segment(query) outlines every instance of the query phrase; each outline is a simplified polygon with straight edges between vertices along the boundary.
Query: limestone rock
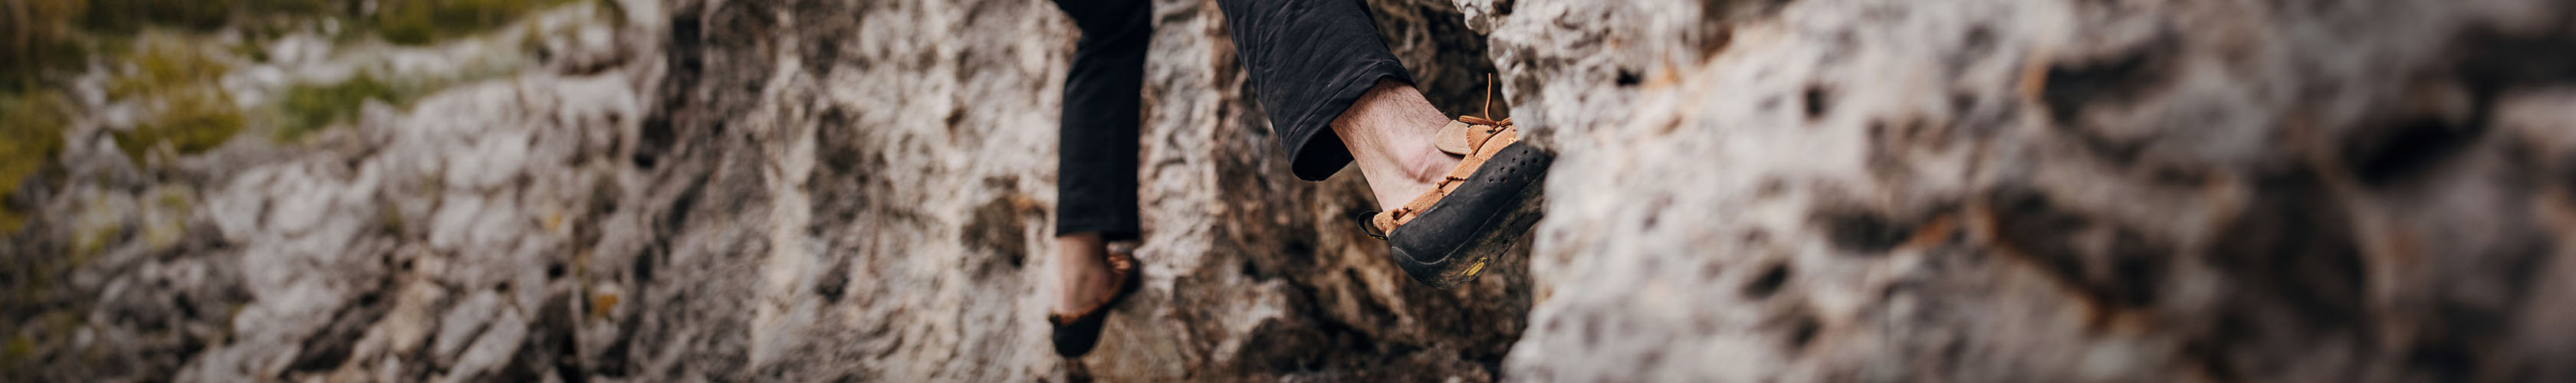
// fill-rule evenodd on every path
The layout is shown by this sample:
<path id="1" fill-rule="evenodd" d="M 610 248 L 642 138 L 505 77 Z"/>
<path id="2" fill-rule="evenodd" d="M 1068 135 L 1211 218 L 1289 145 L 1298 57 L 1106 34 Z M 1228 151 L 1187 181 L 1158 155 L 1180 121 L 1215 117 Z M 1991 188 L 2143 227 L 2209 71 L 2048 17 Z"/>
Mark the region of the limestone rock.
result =
<path id="1" fill-rule="evenodd" d="M 1530 253 L 1455 291 L 1409 282 L 1352 218 L 1374 205 L 1354 173 L 1316 184 L 1289 177 L 1213 0 L 1156 0 L 1143 126 L 1144 288 L 1111 315 L 1107 337 L 1091 357 L 1062 360 L 1047 348 L 1057 111 L 1075 31 L 1047 0 L 617 0 L 597 7 L 615 23 L 550 20 L 569 32 L 526 42 L 528 70 L 449 87 L 405 108 L 372 103 L 351 123 L 291 144 L 238 138 L 203 154 L 128 156 L 93 115 L 67 128 L 62 159 L 6 202 L 34 207 L 29 229 L 6 236 L 0 379 L 15 381 L 667 381 L 2559 381 L 2575 379 L 2576 321 L 2576 258 L 2557 239 L 2576 235 L 2576 40 L 2576 6 L 2541 0 L 2172 3 L 2148 1 L 1868 0 L 1738 1 L 1368 0 L 1379 29 L 1443 111 L 1513 118 L 1561 157 L 1548 184 L 1549 216 L 1523 245 Z M 333 52 L 331 41 L 303 39 L 296 52 Z"/>
<path id="2" fill-rule="evenodd" d="M 35 324 L 15 331 L 100 333 L 85 344 L 47 337 L 34 363 L 12 364 L 11 375 L 38 379 L 509 381 L 554 380 L 1164 381 L 1173 380 L 1493 380 L 1532 300 L 1519 273 L 1502 272 L 1458 291 L 1425 288 L 1406 279 L 1349 217 L 1372 206 L 1356 178 L 1309 184 L 1289 177 L 1266 123 L 1250 100 L 1213 1 L 1159 1 L 1144 130 L 1145 288 L 1112 316 L 1108 341 L 1086 360 L 1061 360 L 1046 345 L 1056 112 L 1073 37 L 1069 22 L 1044 0 L 979 1 L 624 1 L 615 3 L 616 28 L 594 26 L 528 43 L 538 61 L 529 72 L 441 91 L 408 108 L 370 107 L 352 127 L 324 131 L 307 146 L 236 142 L 172 165 L 124 164 L 108 145 L 68 154 L 84 160 L 69 185 L 109 185 L 38 198 L 104 230 L 148 230 L 133 218 L 191 211 L 175 246 L 99 235 L 111 261 L 72 264 L 85 281 L 25 307 L 63 315 L 12 321 Z M 1375 2 L 1393 42 L 1444 107 L 1459 110 L 1483 101 L 1484 49 L 1445 2 Z M 9 259 L 50 259 L 84 226 L 44 221 L 10 247 Z M 172 190 L 195 205 L 161 208 L 126 190 Z"/>
<path id="3" fill-rule="evenodd" d="M 2566 116 L 2576 7 L 2548 1 L 2417 1 L 2362 4 L 1964 1 L 1618 2 L 1470 0 L 1461 9 L 1491 9 L 1492 46 L 1523 122 L 1561 152 L 1530 270 L 1541 298 L 1504 374 L 1533 381 L 1649 380 L 1654 381 L 2549 381 L 2571 379 L 2564 297 L 2576 291 L 2558 279 L 2576 267 L 2566 247 L 2572 148 Z"/>
<path id="4" fill-rule="evenodd" d="M 1159 1 L 1146 78 L 1141 181 L 1146 233 L 1139 253 L 1146 286 L 1110 317 L 1106 337 L 1091 357 L 1069 361 L 1052 356 L 1042 315 L 1053 296 L 1049 281 L 1057 99 L 1075 32 L 1053 5 L 1043 1 L 846 1 L 685 3 L 674 8 L 673 71 L 664 84 L 667 125 L 647 124 L 647 137 L 668 128 L 670 149 L 646 149 L 676 163 L 717 163 L 716 184 L 760 185 L 746 190 L 709 189 L 702 201 L 758 200 L 770 206 L 708 210 L 756 225 L 742 254 L 758 267 L 730 277 L 759 282 L 749 293 L 747 372 L 801 381 L 854 377 L 892 381 L 1369 379 L 1490 381 L 1530 300 L 1518 276 L 1499 276 L 1460 290 L 1435 290 L 1411 282 L 1385 260 L 1383 245 L 1361 234 L 1349 217 L 1372 206 L 1355 178 L 1308 184 L 1290 177 L 1265 120 L 1242 95 L 1245 85 L 1214 1 Z M 1407 12 L 1381 25 L 1404 32 L 1403 52 L 1438 63 L 1483 62 L 1423 29 L 1440 3 L 1378 4 Z M 1431 66 L 1449 88 L 1476 88 L 1471 70 Z"/>

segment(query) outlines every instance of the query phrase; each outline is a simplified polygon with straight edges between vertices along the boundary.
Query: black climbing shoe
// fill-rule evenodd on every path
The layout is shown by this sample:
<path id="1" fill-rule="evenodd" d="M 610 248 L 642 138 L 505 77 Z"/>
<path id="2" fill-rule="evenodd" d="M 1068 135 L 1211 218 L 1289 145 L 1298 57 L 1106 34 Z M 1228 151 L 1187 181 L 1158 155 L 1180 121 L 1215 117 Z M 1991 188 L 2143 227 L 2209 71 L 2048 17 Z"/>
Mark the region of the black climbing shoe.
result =
<path id="1" fill-rule="evenodd" d="M 1464 116 L 1441 131 L 1437 143 L 1444 152 L 1462 157 L 1460 165 L 1433 189 L 1402 207 L 1378 213 L 1366 227 L 1376 229 L 1370 234 L 1389 241 L 1392 259 L 1416 281 L 1438 288 L 1450 288 L 1474 279 L 1490 261 L 1503 254 L 1542 217 L 1543 182 L 1553 155 L 1519 141 L 1517 132 L 1508 119 L 1496 121 Z"/>

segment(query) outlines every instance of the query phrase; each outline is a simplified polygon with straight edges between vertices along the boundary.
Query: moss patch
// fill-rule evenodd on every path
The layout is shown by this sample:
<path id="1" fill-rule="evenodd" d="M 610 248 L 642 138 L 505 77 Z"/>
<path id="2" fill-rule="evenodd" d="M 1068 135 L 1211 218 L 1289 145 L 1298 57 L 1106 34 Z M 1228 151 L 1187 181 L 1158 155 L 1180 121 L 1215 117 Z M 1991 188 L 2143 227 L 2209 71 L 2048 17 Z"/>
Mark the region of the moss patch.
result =
<path id="1" fill-rule="evenodd" d="M 105 222 L 86 220 L 76 221 L 72 239 L 72 250 L 68 255 L 75 261 L 64 269 L 74 268 L 79 261 L 103 253 L 114 242 L 118 242 L 119 238 L 126 234 L 126 228 L 123 222 Z M 101 203 L 93 199 L 92 204 Z"/>
<path id="2" fill-rule="evenodd" d="M 28 95 L 0 95 L 0 137 L 9 137 L 0 141 L 0 189 L 0 202 L 7 202 L 20 187 L 21 183 L 34 175 L 59 153 L 63 145 L 61 134 L 64 125 L 68 123 L 71 106 L 54 92 L 41 92 Z M 26 216 L 11 203 L 0 203 L 0 233 L 14 233 L 23 227 Z"/>
<path id="3" fill-rule="evenodd" d="M 397 105 L 408 104 L 415 95 L 399 92 L 396 87 L 385 82 L 370 73 L 361 73 L 341 82 L 330 84 L 298 84 L 286 90 L 280 100 L 279 106 L 284 116 L 282 123 L 274 133 L 276 138 L 282 141 L 294 141 L 313 131 L 353 118 L 366 101 L 375 100 Z"/>
<path id="4" fill-rule="evenodd" d="M 158 252 L 167 250 L 176 245 L 187 235 L 187 215 L 196 208 L 195 196 L 190 188 L 182 186 L 161 186 L 154 189 L 142 202 L 146 202 L 141 222 L 137 223 L 138 234 L 151 251 Z"/>
<path id="5" fill-rule="evenodd" d="M 0 343 L 0 365 L 15 370 L 27 367 L 29 362 L 38 362 L 36 358 L 47 350 L 59 350 L 68 348 L 74 334 L 85 322 L 80 315 L 71 310 L 51 310 L 26 317 L 24 323 L 16 323 L 12 333 L 4 335 L 10 339 L 5 343 Z M 11 375 L 18 375 L 21 371 L 6 371 Z"/>
<path id="6" fill-rule="evenodd" d="M 140 40 L 120 62 L 129 68 L 107 83 L 110 98 L 129 98 L 150 95 L 202 83 L 209 84 L 228 70 L 229 66 L 204 52 L 200 51 L 183 37 L 167 35 L 153 35 Z"/>
<path id="7" fill-rule="evenodd" d="M 219 90 L 201 88 L 174 92 L 161 96 L 162 107 L 159 113 L 131 129 L 113 134 L 119 148 L 140 163 L 143 154 L 162 144 L 169 144 L 175 154 L 184 155 L 196 154 L 218 146 L 239 131 L 244 124 L 244 117 Z"/>
<path id="8" fill-rule="evenodd" d="M 245 124 L 243 115 L 230 98 L 215 82 L 227 69 L 226 65 L 176 37 L 148 37 L 124 61 L 130 68 L 108 83 L 109 96 L 114 99 L 134 102 L 143 107 L 145 117 L 133 127 L 113 134 L 119 148 L 138 163 L 142 163 L 143 154 L 166 143 L 177 155 L 198 154 L 227 140 Z"/>

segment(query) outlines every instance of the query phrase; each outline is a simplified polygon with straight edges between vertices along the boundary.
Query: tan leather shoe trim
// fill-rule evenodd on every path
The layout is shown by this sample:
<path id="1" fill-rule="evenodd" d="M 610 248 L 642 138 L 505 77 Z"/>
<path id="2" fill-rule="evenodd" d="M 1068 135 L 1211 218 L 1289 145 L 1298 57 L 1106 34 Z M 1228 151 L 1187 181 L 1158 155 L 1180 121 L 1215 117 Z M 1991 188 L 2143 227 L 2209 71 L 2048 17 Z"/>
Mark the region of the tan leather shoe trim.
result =
<path id="1" fill-rule="evenodd" d="M 1372 227 L 1378 229 L 1378 233 L 1372 233 L 1373 236 L 1377 236 L 1382 239 L 1387 229 L 1399 226 L 1401 224 L 1397 220 L 1397 215 L 1403 215 L 1403 213 L 1397 210 L 1382 211 L 1375 215 L 1371 222 Z"/>
<path id="2" fill-rule="evenodd" d="M 1472 126 L 1462 122 L 1452 121 L 1436 132 L 1435 145 L 1441 150 L 1452 155 L 1462 156 L 1472 154 L 1475 147 L 1470 139 L 1470 131 Z"/>
<path id="3" fill-rule="evenodd" d="M 1460 164 L 1444 176 L 1445 179 L 1462 179 L 1472 175 L 1472 172 L 1484 162 L 1484 156 L 1470 155 L 1460 160 Z"/>
<path id="4" fill-rule="evenodd" d="M 1498 153 L 1510 144 L 1518 141 L 1516 130 L 1507 130 L 1490 136 L 1479 147 L 1478 156 L 1489 158 Z"/>

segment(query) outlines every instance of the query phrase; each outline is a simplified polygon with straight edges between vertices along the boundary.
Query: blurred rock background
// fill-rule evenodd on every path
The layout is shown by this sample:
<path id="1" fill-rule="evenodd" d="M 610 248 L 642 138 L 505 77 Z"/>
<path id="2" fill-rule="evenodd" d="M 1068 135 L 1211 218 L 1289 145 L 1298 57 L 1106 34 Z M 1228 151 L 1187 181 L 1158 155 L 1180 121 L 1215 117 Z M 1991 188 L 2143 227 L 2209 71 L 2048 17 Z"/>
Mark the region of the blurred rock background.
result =
<path id="1" fill-rule="evenodd" d="M 1046 349 L 1056 110 L 1075 29 L 1045 0 L 220 0 L 0 0 L 0 131 L 0 266 L 0 381 L 747 381 L 2561 381 L 2576 378 L 2575 254 L 2556 241 L 2576 230 L 2576 4 L 2539 0 L 2338 2 L 1793 0 L 1759 1 L 1368 0 L 1383 34 L 1443 111 L 1482 114 L 1487 73 L 1497 75 L 1494 115 L 1513 117 L 1562 156 L 1549 185 L 1551 215 L 1526 244 L 1531 257 L 1454 291 L 1409 282 L 1349 218 L 1373 205 L 1353 174 L 1316 184 L 1288 177 L 1212 0 L 1157 0 L 1144 126 L 1145 288 L 1114 313 L 1100 351 L 1069 361 Z"/>

